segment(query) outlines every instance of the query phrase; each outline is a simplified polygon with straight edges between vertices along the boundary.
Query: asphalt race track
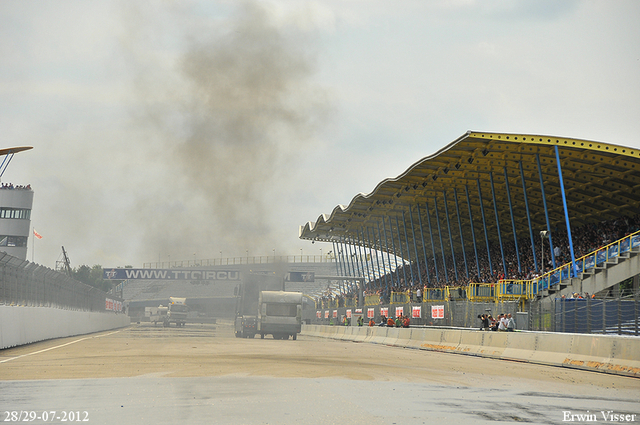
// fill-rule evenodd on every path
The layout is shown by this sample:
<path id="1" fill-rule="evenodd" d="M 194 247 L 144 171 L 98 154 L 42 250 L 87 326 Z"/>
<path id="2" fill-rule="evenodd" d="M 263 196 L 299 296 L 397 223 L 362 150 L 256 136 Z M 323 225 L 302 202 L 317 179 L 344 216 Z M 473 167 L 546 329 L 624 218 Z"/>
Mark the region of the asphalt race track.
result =
<path id="1" fill-rule="evenodd" d="M 601 423 L 615 413 L 625 423 L 640 422 L 640 379 L 591 372 L 369 344 L 329 340 L 300 335 L 297 340 L 242 339 L 234 338 L 230 322 L 215 325 L 189 324 L 183 328 L 165 328 L 142 324 L 118 330 L 48 341 L 0 351 L 0 421 L 40 423 L 83 422 L 93 424 L 335 424 L 409 424 L 450 423 L 454 424 L 513 423 L 517 422 L 555 424 L 594 418 Z"/>

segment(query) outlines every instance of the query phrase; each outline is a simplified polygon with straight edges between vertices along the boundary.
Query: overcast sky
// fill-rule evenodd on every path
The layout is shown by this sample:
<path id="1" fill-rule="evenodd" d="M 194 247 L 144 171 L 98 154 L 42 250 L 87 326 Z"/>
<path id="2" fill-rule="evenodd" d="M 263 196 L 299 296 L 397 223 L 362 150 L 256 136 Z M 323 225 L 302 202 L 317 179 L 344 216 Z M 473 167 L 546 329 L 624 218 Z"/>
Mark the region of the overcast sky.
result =
<path id="1" fill-rule="evenodd" d="M 537 134 L 581 138 L 640 148 L 640 1 L 502 1 L 480 0 L 426 1 L 148 1 L 5 1 L 0 2 L 0 147 L 31 146 L 35 149 L 16 155 L 1 181 L 33 185 L 32 225 L 44 238 L 28 244 L 28 259 L 53 268 L 64 246 L 73 265 L 140 266 L 145 262 L 187 260 L 251 255 L 318 254 L 331 248 L 298 239 L 298 227 L 350 201 L 357 193 L 370 193 L 382 179 L 397 176 L 422 157 L 430 155 L 469 130 Z"/>

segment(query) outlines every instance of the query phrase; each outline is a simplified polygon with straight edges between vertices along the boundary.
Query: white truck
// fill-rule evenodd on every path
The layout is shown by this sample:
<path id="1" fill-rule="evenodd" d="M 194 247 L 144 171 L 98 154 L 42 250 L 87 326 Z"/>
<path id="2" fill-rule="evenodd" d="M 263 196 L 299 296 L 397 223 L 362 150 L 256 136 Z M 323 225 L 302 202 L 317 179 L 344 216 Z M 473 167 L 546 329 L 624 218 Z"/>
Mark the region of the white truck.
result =
<path id="1" fill-rule="evenodd" d="M 158 323 L 164 323 L 166 317 L 169 309 L 168 307 L 161 305 L 157 307 L 145 307 L 145 316 L 148 317 L 149 321 L 155 325 Z"/>
<path id="2" fill-rule="evenodd" d="M 274 339 L 288 339 L 290 335 L 294 341 L 297 339 L 297 334 L 301 331 L 302 313 L 302 293 L 296 292 L 274 291 L 261 291 L 259 296 L 258 309 L 257 326 L 256 333 L 259 333 L 262 339 L 267 334 L 272 334 Z"/>
<path id="3" fill-rule="evenodd" d="M 186 303 L 186 298 L 170 297 L 169 300 L 168 310 L 165 317 L 163 323 L 165 327 L 169 327 L 170 323 L 175 323 L 178 328 L 185 325 L 188 313 L 188 307 Z"/>

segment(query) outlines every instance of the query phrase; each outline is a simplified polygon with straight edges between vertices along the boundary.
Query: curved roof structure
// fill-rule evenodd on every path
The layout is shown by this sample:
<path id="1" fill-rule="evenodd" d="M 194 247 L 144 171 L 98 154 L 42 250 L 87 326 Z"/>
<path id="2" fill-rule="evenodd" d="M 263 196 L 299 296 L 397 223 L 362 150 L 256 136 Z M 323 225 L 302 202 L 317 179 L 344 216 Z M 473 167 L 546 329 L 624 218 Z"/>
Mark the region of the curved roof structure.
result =
<path id="1" fill-rule="evenodd" d="M 472 246 L 472 228 L 479 245 L 484 244 L 484 227 L 490 243 L 513 240 L 514 228 L 517 238 L 528 237 L 538 231 L 547 229 L 545 210 L 546 205 L 551 229 L 566 229 L 564 211 L 556 153 L 558 149 L 571 228 L 640 213 L 640 149 L 593 141 L 538 135 L 473 132 L 469 131 L 439 151 L 418 161 L 397 177 L 384 180 L 369 194 L 358 194 L 347 207 L 338 205 L 329 216 L 321 215 L 316 222 L 309 222 L 300 228 L 300 238 L 331 242 L 344 242 L 373 247 L 410 259 L 422 256 L 422 240 L 428 241 L 430 228 L 435 239 L 442 235 L 447 244 L 443 249 L 450 253 L 449 241 L 453 240 L 453 250 L 459 253 L 463 242 L 467 249 Z M 439 252 L 441 244 L 427 244 L 427 250 Z M 378 227 L 396 238 L 379 237 Z M 531 225 L 527 217 L 528 209 Z"/>

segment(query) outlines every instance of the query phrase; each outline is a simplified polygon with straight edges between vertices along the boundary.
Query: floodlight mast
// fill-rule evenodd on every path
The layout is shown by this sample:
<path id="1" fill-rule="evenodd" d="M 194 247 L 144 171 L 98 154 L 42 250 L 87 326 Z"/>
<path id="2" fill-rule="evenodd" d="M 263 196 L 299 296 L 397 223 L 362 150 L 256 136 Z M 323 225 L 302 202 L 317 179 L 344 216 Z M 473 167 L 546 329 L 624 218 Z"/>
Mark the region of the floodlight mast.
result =
<path id="1" fill-rule="evenodd" d="M 544 247 L 544 238 L 548 236 L 548 231 L 544 230 L 540 231 L 541 241 L 541 257 L 542 257 L 541 261 L 542 265 L 542 271 L 541 275 L 544 275 L 545 269 Z"/>

